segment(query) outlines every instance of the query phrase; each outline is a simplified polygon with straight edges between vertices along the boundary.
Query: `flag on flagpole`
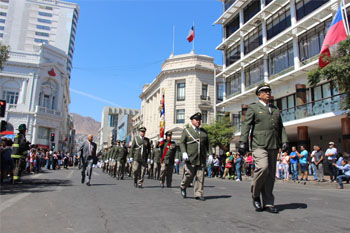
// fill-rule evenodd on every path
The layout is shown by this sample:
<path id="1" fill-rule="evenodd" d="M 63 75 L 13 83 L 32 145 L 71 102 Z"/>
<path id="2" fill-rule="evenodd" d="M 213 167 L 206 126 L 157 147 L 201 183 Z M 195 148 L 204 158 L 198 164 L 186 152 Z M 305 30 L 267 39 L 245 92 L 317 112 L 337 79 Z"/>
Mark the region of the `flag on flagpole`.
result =
<path id="1" fill-rule="evenodd" d="M 195 36 L 194 26 L 192 26 L 187 37 L 188 42 L 192 42 Z"/>
<path id="2" fill-rule="evenodd" d="M 165 96 L 163 91 L 161 102 L 160 111 L 160 139 L 163 138 L 164 138 L 165 124 L 165 105 L 164 100 Z M 161 145 L 165 142 L 163 141 L 161 141 L 160 144 Z"/>
<path id="3" fill-rule="evenodd" d="M 347 34 L 345 28 L 342 12 L 341 7 L 340 5 L 339 8 L 330 26 L 323 42 L 320 54 L 319 61 L 319 67 L 322 68 L 329 64 L 331 62 L 325 60 L 324 57 L 331 57 L 331 54 L 330 47 L 346 39 L 347 38 Z"/>

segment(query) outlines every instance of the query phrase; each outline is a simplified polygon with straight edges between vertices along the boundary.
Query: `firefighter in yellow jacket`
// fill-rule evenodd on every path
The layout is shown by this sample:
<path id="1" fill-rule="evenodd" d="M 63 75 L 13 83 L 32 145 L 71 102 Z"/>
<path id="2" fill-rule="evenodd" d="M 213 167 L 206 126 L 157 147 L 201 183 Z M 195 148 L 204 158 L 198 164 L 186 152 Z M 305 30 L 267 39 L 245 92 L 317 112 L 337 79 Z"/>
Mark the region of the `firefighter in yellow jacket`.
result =
<path id="1" fill-rule="evenodd" d="M 12 182 L 14 183 L 16 182 L 20 182 L 21 174 L 22 170 L 24 170 L 25 164 L 25 158 L 29 149 L 29 145 L 26 140 L 25 136 L 26 130 L 26 126 L 25 124 L 21 124 L 18 129 L 19 133 L 15 136 L 13 145 L 13 149 L 12 154 L 11 156 L 14 162 L 15 166 L 13 178 Z"/>

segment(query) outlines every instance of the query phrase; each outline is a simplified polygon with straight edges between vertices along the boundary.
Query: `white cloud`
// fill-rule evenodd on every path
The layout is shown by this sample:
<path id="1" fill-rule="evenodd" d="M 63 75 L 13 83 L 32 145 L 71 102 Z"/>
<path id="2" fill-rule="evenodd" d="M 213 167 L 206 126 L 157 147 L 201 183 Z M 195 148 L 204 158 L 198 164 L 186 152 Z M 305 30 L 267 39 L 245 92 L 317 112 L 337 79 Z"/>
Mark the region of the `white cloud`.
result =
<path id="1" fill-rule="evenodd" d="M 118 107 L 119 105 L 113 102 L 108 100 L 91 94 L 84 92 L 74 89 L 70 88 L 70 91 L 76 94 L 77 94 L 88 97 L 89 98 L 96 100 L 100 102 L 106 103 L 111 105 L 114 106 Z"/>

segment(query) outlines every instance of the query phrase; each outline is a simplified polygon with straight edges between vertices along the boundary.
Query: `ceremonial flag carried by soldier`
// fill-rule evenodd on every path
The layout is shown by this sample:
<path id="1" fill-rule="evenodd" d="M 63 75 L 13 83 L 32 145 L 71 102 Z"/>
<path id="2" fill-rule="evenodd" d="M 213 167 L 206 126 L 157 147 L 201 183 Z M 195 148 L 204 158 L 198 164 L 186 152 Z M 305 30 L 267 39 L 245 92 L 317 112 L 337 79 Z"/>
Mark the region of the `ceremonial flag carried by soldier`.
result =
<path id="1" fill-rule="evenodd" d="M 165 107 L 164 98 L 165 94 L 164 96 L 164 91 L 163 91 L 160 109 L 160 138 L 163 138 L 164 137 L 165 125 Z M 164 142 L 162 141 L 161 140 L 160 145 L 163 145 Z"/>

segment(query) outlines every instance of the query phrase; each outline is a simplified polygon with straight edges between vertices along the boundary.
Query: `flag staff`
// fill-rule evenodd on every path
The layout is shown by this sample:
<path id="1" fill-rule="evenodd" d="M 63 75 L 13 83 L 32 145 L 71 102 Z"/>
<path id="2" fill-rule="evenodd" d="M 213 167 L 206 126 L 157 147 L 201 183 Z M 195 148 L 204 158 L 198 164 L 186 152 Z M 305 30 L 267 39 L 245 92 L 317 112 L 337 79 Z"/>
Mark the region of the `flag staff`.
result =
<path id="1" fill-rule="evenodd" d="M 192 51 L 194 52 L 195 38 L 196 37 L 193 38 Z M 195 31 L 194 26 L 194 20 L 193 23 L 193 30 L 195 34 L 195 32 L 194 29 Z"/>

